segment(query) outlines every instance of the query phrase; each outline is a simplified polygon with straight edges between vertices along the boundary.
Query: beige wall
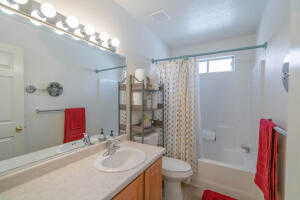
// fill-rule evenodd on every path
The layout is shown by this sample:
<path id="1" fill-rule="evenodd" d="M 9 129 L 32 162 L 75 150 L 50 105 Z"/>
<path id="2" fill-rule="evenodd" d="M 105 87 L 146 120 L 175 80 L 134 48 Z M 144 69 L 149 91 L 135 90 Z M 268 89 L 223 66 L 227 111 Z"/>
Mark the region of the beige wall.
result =
<path id="1" fill-rule="evenodd" d="M 291 73 L 290 80 L 290 85 L 288 113 L 288 126 L 287 149 L 286 172 L 286 182 L 285 186 L 286 190 L 285 196 L 285 200 L 295 200 L 300 198 L 300 162 L 299 155 L 300 127 L 299 118 L 300 108 L 299 104 L 300 100 L 300 56 L 299 58 L 300 50 L 299 52 L 300 44 L 300 30 L 299 26 L 300 22 L 300 0 L 290 0 L 290 31 L 291 29 L 290 37 L 291 41 L 290 62 Z"/>
<path id="2" fill-rule="evenodd" d="M 287 129 L 288 117 L 288 94 L 284 89 L 282 84 L 281 75 L 282 67 L 285 59 L 289 52 L 290 43 L 289 42 L 289 5 L 287 0 L 270 0 L 268 3 L 263 15 L 257 35 L 257 45 L 268 41 L 268 46 L 267 50 L 261 50 L 257 51 L 256 65 L 253 71 L 253 82 L 255 90 L 254 89 L 253 98 L 254 108 L 257 114 L 256 119 L 256 123 L 258 126 L 260 118 L 271 118 L 277 125 Z M 286 138 L 281 136 L 279 146 L 280 150 L 279 161 L 280 164 L 279 169 L 279 179 L 280 195 L 283 199 L 285 193 L 284 189 L 285 171 L 285 148 Z M 261 61 L 265 61 L 265 65 L 261 65 Z"/>

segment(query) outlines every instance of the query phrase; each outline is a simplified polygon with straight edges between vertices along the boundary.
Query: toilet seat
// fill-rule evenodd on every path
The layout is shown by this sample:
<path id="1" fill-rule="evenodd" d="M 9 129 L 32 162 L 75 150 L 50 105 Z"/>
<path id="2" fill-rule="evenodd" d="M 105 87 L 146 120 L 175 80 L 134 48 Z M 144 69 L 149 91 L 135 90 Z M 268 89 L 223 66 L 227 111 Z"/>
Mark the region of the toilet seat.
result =
<path id="1" fill-rule="evenodd" d="M 163 157 L 162 164 L 162 173 L 166 178 L 175 179 L 186 179 L 192 176 L 193 172 L 191 167 L 188 163 L 181 160 L 176 159 L 167 157 Z"/>

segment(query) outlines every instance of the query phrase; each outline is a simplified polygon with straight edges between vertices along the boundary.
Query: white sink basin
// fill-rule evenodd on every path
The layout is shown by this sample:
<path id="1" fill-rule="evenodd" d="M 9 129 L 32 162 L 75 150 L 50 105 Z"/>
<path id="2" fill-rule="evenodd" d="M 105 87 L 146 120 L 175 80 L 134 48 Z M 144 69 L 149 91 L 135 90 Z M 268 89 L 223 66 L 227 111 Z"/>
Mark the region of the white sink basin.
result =
<path id="1" fill-rule="evenodd" d="M 103 154 L 105 151 L 101 152 L 99 157 L 96 160 L 94 165 L 98 170 L 106 172 L 119 172 L 126 171 L 132 169 L 136 167 L 144 162 L 146 158 L 146 154 L 142 151 L 138 149 L 127 147 L 122 147 L 111 157 L 104 157 Z"/>

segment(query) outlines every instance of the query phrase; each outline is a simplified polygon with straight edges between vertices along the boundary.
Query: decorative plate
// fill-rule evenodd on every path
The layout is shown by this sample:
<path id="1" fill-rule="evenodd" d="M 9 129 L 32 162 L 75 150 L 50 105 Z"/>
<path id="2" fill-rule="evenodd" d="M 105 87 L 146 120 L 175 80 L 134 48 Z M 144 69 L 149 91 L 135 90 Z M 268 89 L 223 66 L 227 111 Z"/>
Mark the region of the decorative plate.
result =
<path id="1" fill-rule="evenodd" d="M 63 91 L 63 87 L 60 83 L 56 82 L 50 82 L 46 89 L 49 95 L 53 97 L 57 97 L 61 95 L 62 95 Z"/>

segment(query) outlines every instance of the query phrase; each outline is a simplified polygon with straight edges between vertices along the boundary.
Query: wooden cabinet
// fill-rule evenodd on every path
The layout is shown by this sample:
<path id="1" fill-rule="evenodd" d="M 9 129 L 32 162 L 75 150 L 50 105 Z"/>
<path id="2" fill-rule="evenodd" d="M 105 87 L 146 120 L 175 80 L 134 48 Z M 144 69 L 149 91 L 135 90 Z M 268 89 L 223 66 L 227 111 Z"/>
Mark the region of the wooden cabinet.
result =
<path id="1" fill-rule="evenodd" d="M 161 200 L 162 198 L 162 172 L 161 174 L 162 166 L 162 159 L 160 159 L 157 161 L 143 173 L 146 175 L 144 176 L 145 184 L 145 200 Z"/>
<path id="2" fill-rule="evenodd" d="M 161 172 L 162 166 L 162 159 L 159 159 L 144 172 L 112 199 L 115 200 L 161 200 L 162 198 L 162 176 Z"/>
<path id="3" fill-rule="evenodd" d="M 142 174 L 131 183 L 117 195 L 112 199 L 114 200 L 144 200 L 144 174 Z"/>

